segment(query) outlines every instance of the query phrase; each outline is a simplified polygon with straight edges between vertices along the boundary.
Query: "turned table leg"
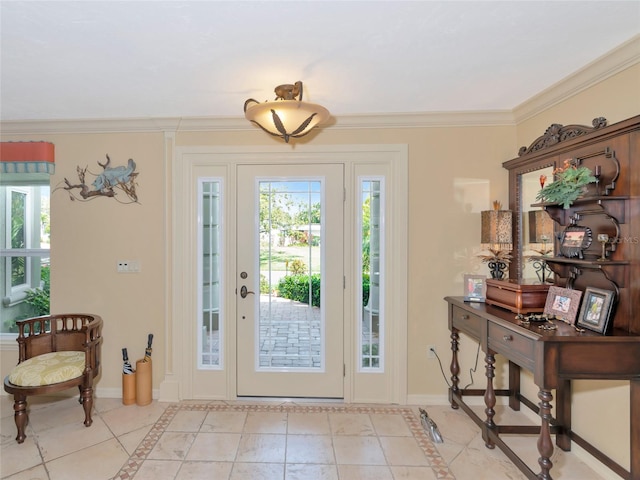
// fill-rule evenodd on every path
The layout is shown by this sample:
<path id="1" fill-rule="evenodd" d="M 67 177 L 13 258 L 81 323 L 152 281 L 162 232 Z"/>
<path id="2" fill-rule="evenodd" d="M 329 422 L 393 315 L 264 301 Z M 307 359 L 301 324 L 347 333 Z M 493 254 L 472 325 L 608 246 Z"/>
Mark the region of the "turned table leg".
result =
<path id="1" fill-rule="evenodd" d="M 92 386 L 88 388 L 82 388 L 82 403 L 85 415 L 84 425 L 88 427 L 92 425 L 92 419 L 91 415 L 93 403 L 93 391 Z"/>
<path id="2" fill-rule="evenodd" d="M 454 401 L 454 394 L 459 394 L 459 377 L 460 367 L 458 362 L 459 336 L 457 329 L 452 329 L 451 336 L 451 343 L 452 357 L 450 366 L 451 378 L 450 396 L 449 400 L 452 408 L 457 409 L 459 408 L 458 404 Z"/>
<path id="3" fill-rule="evenodd" d="M 27 406 L 26 397 L 25 395 L 14 394 L 14 416 L 15 422 L 17 429 L 17 435 L 16 440 L 19 444 L 23 443 L 26 437 L 25 433 L 25 429 L 27 424 L 28 417 L 26 409 Z"/>
<path id="4" fill-rule="evenodd" d="M 486 417 L 485 424 L 487 428 L 486 432 L 483 432 L 486 447 L 491 449 L 495 448 L 494 442 L 489 438 L 488 429 L 492 429 L 495 428 L 494 418 L 495 414 L 496 397 L 493 384 L 493 379 L 495 376 L 495 355 L 490 351 L 485 358 L 486 367 L 487 387 L 485 391 L 484 398 L 486 407 L 485 409 Z"/>
<path id="5" fill-rule="evenodd" d="M 551 400 L 554 398 L 549 390 L 540 389 L 538 396 L 540 400 L 539 407 L 540 407 L 541 427 L 537 445 L 540 456 L 538 462 L 542 471 L 538 474 L 538 478 L 547 480 L 551 480 L 550 470 L 554 464 L 550 459 L 553 453 L 554 449 L 550 432 L 550 425 L 552 417 L 551 410 Z"/>

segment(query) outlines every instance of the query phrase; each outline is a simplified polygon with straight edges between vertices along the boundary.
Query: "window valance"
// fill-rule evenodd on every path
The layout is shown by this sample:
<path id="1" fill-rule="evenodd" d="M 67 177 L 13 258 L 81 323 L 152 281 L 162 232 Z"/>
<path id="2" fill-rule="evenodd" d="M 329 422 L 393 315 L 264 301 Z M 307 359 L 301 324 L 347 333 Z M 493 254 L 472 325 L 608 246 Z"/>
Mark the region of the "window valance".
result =
<path id="1" fill-rule="evenodd" d="M 38 141 L 31 142 L 0 142 L 0 173 L 5 174 L 44 173 L 53 174 L 55 170 L 55 151 L 53 143 Z"/>

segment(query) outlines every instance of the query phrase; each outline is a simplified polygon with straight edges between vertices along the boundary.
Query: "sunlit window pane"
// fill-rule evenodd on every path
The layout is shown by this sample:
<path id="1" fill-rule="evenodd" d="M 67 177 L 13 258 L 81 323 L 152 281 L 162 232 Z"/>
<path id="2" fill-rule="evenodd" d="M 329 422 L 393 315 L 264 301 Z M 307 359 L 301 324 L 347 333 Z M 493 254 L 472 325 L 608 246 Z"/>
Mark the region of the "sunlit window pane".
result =
<path id="1" fill-rule="evenodd" d="M 259 238 L 260 266 L 260 299 L 258 368 L 262 370 L 275 369 L 301 369 L 320 370 L 324 368 L 323 316 L 321 308 L 322 198 L 322 183 L 316 180 L 284 181 L 265 180 L 259 183 L 260 234 Z"/>
<path id="2" fill-rule="evenodd" d="M 382 371 L 384 367 L 383 360 L 383 352 L 384 322 L 382 305 L 383 301 L 381 283 L 383 279 L 383 260 L 381 256 L 384 233 L 382 225 L 383 213 L 383 185 L 382 180 L 374 179 L 363 179 L 360 183 L 360 214 L 359 223 L 361 227 L 360 235 L 361 255 L 361 282 L 362 288 L 360 297 L 362 303 L 360 323 L 361 357 L 360 366 L 361 370 L 369 370 Z"/>
<path id="3" fill-rule="evenodd" d="M 3 258 L 0 264 L 0 292 L 2 292 L 2 302 L 0 306 L 0 333 L 16 333 L 15 320 L 49 314 L 50 296 L 50 270 L 49 266 L 50 228 L 49 175 L 44 173 L 40 179 L 37 173 L 26 179 L 18 174 L 5 174 L 0 185 L 0 197 L 2 201 L 0 224 L 3 231 L 0 241 L 0 250 Z"/>
<path id="4" fill-rule="evenodd" d="M 220 368 L 222 355 L 221 348 L 222 313 L 221 308 L 221 240 L 222 236 L 221 207 L 222 202 L 220 181 L 200 181 L 199 207 L 201 222 L 199 226 L 200 257 L 199 274 L 201 281 L 199 288 L 200 308 L 198 346 L 199 368 Z"/>

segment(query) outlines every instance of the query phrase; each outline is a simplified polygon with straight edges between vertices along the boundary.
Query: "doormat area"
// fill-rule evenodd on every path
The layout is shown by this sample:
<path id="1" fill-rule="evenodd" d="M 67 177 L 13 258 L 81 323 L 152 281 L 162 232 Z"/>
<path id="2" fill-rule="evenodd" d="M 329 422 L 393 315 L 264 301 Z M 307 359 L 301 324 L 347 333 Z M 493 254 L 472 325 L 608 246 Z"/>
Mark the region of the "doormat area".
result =
<path id="1" fill-rule="evenodd" d="M 309 406 L 290 403 L 274 405 L 270 404 L 264 404 L 188 403 L 168 404 L 164 412 L 118 473 L 112 480 L 128 480 L 133 479 L 143 463 L 159 440 L 176 414 L 181 411 L 230 412 L 298 413 L 325 413 L 401 415 L 427 458 L 436 478 L 446 480 L 456 480 L 447 464 L 423 428 L 418 414 L 408 407 L 384 406 L 329 406 L 317 405 Z"/>

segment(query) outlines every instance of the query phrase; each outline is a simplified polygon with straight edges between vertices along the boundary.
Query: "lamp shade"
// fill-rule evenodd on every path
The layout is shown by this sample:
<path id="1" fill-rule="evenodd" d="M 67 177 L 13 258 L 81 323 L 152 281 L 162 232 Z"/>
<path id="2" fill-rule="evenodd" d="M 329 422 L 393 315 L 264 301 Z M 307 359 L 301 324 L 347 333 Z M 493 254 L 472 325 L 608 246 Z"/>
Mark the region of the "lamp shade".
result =
<path id="1" fill-rule="evenodd" d="M 481 243 L 486 244 L 512 244 L 512 212 L 507 210 L 490 210 L 481 212 Z"/>
<path id="2" fill-rule="evenodd" d="M 260 103 L 253 99 L 248 99 L 244 105 L 245 117 L 266 132 L 283 139 L 288 143 L 289 139 L 301 137 L 309 133 L 316 125 L 327 120 L 330 115 L 328 110 L 320 105 L 302 101 L 303 91 L 303 83 L 299 81 L 294 84 L 281 85 L 275 88 L 276 100 Z"/>
<path id="3" fill-rule="evenodd" d="M 550 241 L 553 236 L 553 221 L 545 210 L 541 210 L 528 211 L 529 233 L 529 243 L 544 243 Z"/>
<path id="4" fill-rule="evenodd" d="M 251 103 L 246 106 L 245 117 L 270 134 L 283 138 L 287 143 L 290 137 L 297 138 L 308 134 L 315 126 L 329 118 L 329 111 L 321 105 L 293 100 L 278 101 L 259 103 Z"/>

